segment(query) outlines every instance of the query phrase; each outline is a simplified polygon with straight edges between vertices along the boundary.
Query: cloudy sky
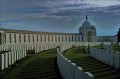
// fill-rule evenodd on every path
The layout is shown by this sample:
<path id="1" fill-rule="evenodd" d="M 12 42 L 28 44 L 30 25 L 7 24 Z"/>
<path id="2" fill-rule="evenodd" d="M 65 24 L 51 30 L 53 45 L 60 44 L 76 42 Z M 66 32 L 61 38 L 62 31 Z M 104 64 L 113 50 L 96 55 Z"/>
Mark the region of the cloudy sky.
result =
<path id="1" fill-rule="evenodd" d="M 96 26 L 97 30 L 97 35 L 101 36 L 106 35 L 115 35 L 120 27 L 120 0 L 0 0 L 0 27 L 4 28 L 17 29 L 32 30 L 37 31 L 56 32 L 76 33 L 80 32 L 78 30 L 79 28 L 85 20 L 85 17 L 87 14 L 92 25 Z"/>

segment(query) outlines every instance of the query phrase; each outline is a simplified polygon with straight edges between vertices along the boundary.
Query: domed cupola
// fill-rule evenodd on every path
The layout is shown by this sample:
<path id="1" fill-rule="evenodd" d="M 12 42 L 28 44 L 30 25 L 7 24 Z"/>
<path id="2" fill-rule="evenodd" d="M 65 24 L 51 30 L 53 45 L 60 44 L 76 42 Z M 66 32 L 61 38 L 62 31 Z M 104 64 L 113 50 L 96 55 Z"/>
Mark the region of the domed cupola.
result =
<path id="1" fill-rule="evenodd" d="M 82 41 L 85 42 L 93 42 L 94 41 L 95 43 L 96 39 L 96 29 L 94 25 L 93 27 L 89 21 L 88 22 L 88 17 L 86 15 L 86 21 L 83 22 L 81 27 L 79 29 L 79 33 L 81 36 Z"/>
<path id="2" fill-rule="evenodd" d="M 82 27 L 84 28 L 92 26 L 90 25 L 92 24 L 88 21 L 88 17 L 86 15 L 86 20 L 87 21 L 83 22 Z"/>
<path id="3" fill-rule="evenodd" d="M 87 27 L 85 26 L 91 26 L 91 23 L 88 21 L 84 21 L 86 22 L 83 22 L 82 26 L 85 27 L 83 26 Z"/>

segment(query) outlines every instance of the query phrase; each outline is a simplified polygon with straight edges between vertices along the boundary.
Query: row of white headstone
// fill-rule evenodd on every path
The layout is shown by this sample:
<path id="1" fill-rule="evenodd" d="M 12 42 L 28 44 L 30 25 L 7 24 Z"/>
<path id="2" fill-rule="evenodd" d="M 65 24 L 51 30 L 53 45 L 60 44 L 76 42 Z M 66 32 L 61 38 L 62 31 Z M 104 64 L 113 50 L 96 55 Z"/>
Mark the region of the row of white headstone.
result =
<path id="1" fill-rule="evenodd" d="M 56 45 L 56 43 L 26 43 L 22 44 L 10 44 L 6 45 L 8 44 L 2 45 L 0 45 L 0 51 L 4 51 L 13 50 L 18 50 L 23 48 L 27 48 L 28 50 L 35 49 L 35 47 L 41 45 L 42 46 L 46 45 L 44 46 L 48 45 L 46 46 L 50 45 L 48 46 L 52 45 Z"/>
<path id="2" fill-rule="evenodd" d="M 7 52 L 0 54 L 0 69 L 2 70 L 6 68 L 7 68 L 13 64 L 18 60 L 22 58 L 26 57 L 26 50 L 24 49 L 20 49 L 22 50 L 15 50 Z"/>
<path id="3" fill-rule="evenodd" d="M 114 42 L 103 42 L 103 44 L 110 45 L 113 43 L 116 43 Z"/>
<path id="4" fill-rule="evenodd" d="M 61 53 L 59 47 L 57 50 L 57 61 L 58 67 L 63 78 L 66 79 L 94 79 L 94 76 L 89 72 L 84 72 L 82 68 L 81 67 L 77 67 L 75 63 L 73 63 L 62 55 L 62 51 Z M 64 46 L 63 44 L 63 49 L 65 46 L 65 50 L 64 51 L 71 48 L 73 46 L 68 46 L 68 49 L 65 44 Z"/>
<path id="5" fill-rule="evenodd" d="M 104 49 L 112 51 L 112 45 L 110 44 L 103 44 L 103 47 Z"/>
<path id="6" fill-rule="evenodd" d="M 91 46 L 90 51 L 91 56 L 100 61 L 112 67 L 115 67 L 116 69 L 120 69 L 120 53 L 119 52 L 115 52 L 103 49 L 100 49 L 92 47 Z"/>
<path id="7" fill-rule="evenodd" d="M 14 62 L 22 58 L 24 57 L 22 57 L 18 59 L 16 57 L 17 57 L 23 54 L 24 52 L 26 57 L 26 51 L 29 50 L 35 50 L 35 53 L 37 53 L 45 50 L 52 49 L 58 46 L 61 46 L 61 52 L 62 51 L 63 51 L 69 48 L 74 45 L 77 47 L 77 46 L 92 45 L 97 45 L 101 43 L 98 42 L 94 43 L 80 42 L 56 42 L 54 43 L 31 43 L 17 44 L 10 44 L 0 45 L 0 51 L 5 51 L 5 53 L 1 54 L 0 55 L 0 69 L 3 70 L 3 69 L 8 67 L 9 66 L 13 64 L 14 63 L 6 65 L 5 63 L 8 62 L 7 60 L 9 59 L 9 63 L 10 61 L 13 62 Z M 16 56 L 14 57 L 16 58 L 11 57 L 11 56 Z M 12 58 L 16 60 L 15 61 L 13 60 L 12 59 Z M 20 50 L 21 52 L 19 55 Z M 62 46 L 60 45 L 64 45 Z M 10 56 L 11 58 L 10 60 Z M 11 52 L 13 53 L 10 53 Z"/>
<path id="8" fill-rule="evenodd" d="M 27 47 L 29 49 L 35 49 L 36 45 L 38 46 L 39 45 L 44 45 L 48 44 L 49 46 L 53 45 L 54 46 L 60 46 L 60 45 L 68 43 L 72 45 L 79 46 L 86 46 L 84 45 L 88 46 L 87 45 L 93 46 L 103 43 L 101 42 L 50 42 L 46 43 L 26 43 L 12 44 L 6 44 L 0 45 L 0 51 L 4 51 L 13 50 L 17 50 Z"/>
<path id="9" fill-rule="evenodd" d="M 24 44 L 20 45 L 11 45 L 11 47 L 12 49 L 8 51 L 6 51 L 2 53 L 0 53 L 0 69 L 2 70 L 6 68 L 7 68 L 13 64 L 18 60 L 25 57 L 27 52 L 27 50 L 35 50 L 35 54 L 36 53 L 46 50 L 55 48 L 57 46 L 54 44 L 49 44 L 45 43 L 43 44 L 32 44 L 22 45 Z"/>

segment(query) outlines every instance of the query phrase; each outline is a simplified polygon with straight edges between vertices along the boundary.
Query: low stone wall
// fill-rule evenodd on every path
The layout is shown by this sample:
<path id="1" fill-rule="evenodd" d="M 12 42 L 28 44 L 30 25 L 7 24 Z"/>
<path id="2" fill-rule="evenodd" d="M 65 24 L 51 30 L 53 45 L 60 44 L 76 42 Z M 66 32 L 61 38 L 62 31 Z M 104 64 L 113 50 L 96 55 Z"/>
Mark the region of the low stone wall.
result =
<path id="1" fill-rule="evenodd" d="M 59 51 L 62 51 L 58 48 L 57 51 L 57 61 L 58 67 L 63 78 L 66 79 L 94 79 L 94 76 L 89 72 L 84 72 L 84 71 L 81 67 L 77 67 L 75 63 L 73 63 L 62 55 L 62 52 Z M 72 48 L 73 47 L 68 44 L 66 46 L 65 44 L 59 47 L 64 48 L 64 50 L 61 50 L 64 51 L 68 49 Z"/>
<path id="2" fill-rule="evenodd" d="M 117 69 L 120 69 L 120 53 L 118 52 L 114 52 L 109 50 L 94 48 L 95 47 L 91 47 L 90 50 L 90 52 L 91 56 L 100 61 L 108 65 Z"/>

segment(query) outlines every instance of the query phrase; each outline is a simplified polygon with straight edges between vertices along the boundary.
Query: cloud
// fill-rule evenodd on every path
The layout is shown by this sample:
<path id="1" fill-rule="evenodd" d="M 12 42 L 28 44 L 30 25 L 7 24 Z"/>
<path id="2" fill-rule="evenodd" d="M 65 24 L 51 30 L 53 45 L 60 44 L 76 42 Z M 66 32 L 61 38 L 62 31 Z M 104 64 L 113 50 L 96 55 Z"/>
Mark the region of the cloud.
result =
<path id="1" fill-rule="evenodd" d="M 30 23 L 32 25 L 37 28 L 47 29 L 45 28 L 51 27 L 56 28 L 63 29 L 63 27 L 68 27 L 68 29 L 78 28 L 82 23 L 85 19 L 86 14 L 87 15 L 90 17 L 90 21 L 96 23 L 94 24 L 102 28 L 107 28 L 109 29 L 114 27 L 115 26 L 120 24 L 120 20 L 119 22 L 120 16 L 120 0 L 82 0 L 1 0 L 1 6 L 0 4 L 1 14 L 1 18 L 0 23 L 5 26 L 8 27 L 17 27 L 19 28 L 21 23 L 22 28 L 26 29 L 27 27 L 28 29 Z M 42 25 L 41 26 L 41 27 L 38 26 Z M 42 27 L 43 25 L 43 28 Z"/>

